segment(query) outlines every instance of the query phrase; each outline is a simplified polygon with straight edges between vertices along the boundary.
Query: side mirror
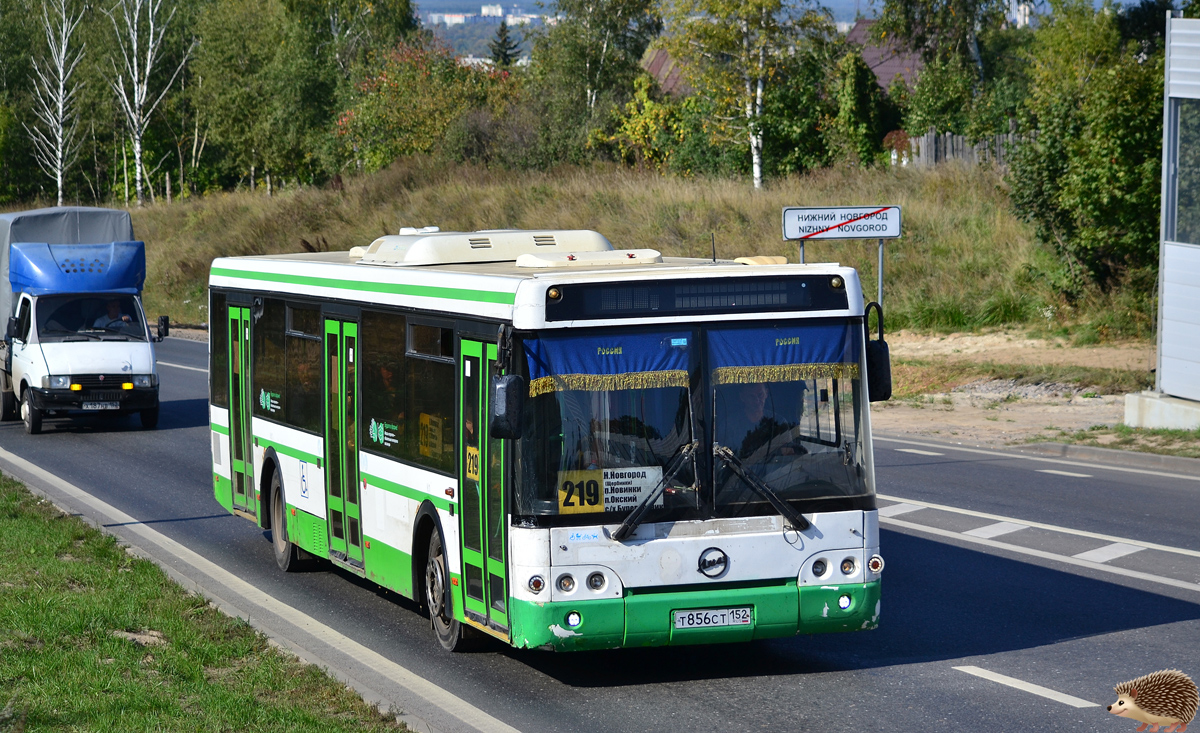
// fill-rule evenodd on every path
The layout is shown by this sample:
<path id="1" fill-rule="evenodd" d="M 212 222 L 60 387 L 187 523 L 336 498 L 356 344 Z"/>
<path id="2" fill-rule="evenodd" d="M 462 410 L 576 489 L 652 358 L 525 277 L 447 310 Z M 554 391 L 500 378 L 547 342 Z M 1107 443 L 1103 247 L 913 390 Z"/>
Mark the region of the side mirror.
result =
<path id="1" fill-rule="evenodd" d="M 872 402 L 885 401 L 892 397 L 892 383 L 890 353 L 888 345 L 884 339 L 884 320 L 881 306 L 876 302 L 871 302 L 866 307 L 864 315 L 864 328 L 869 322 L 869 316 L 873 307 L 877 313 L 878 325 L 878 339 L 866 341 L 866 376 L 868 400 Z"/>
<path id="2" fill-rule="evenodd" d="M 18 319 L 15 317 L 10 317 L 8 320 L 6 332 L 6 341 L 10 341 L 16 336 L 18 327 Z"/>
<path id="3" fill-rule="evenodd" d="M 503 439 L 519 439 L 523 432 L 522 418 L 524 401 L 528 388 L 525 379 L 518 375 L 494 375 L 490 382 L 489 432 L 491 437 Z"/>
<path id="4" fill-rule="evenodd" d="M 169 316 L 165 315 L 160 315 L 158 319 L 157 328 L 157 335 L 159 342 L 169 335 L 170 326 Z"/>

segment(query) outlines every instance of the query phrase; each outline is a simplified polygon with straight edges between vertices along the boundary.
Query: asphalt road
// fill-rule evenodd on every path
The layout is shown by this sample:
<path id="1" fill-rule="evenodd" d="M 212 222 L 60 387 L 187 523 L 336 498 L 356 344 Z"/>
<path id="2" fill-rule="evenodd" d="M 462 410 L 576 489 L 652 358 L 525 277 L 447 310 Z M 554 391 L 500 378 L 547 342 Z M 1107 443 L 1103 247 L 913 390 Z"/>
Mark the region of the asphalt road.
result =
<path id="1" fill-rule="evenodd" d="M 1130 472 L 882 440 L 875 445 L 881 507 L 897 507 L 883 525 L 884 595 L 880 628 L 870 633 L 800 637 L 736 645 L 567 654 L 511 650 L 498 645 L 472 654 L 444 654 L 414 605 L 325 565 L 291 576 L 276 571 L 265 535 L 248 521 L 226 515 L 211 497 L 207 408 L 206 344 L 171 338 L 158 346 L 163 405 L 158 431 L 142 431 L 136 419 L 47 420 L 42 436 L 26 436 L 18 422 L 0 424 L 0 447 L 57 475 L 274 597 L 522 731 L 918 730 L 941 724 L 979 731 L 1045 730 L 1122 731 L 1135 727 L 1104 712 L 1116 683 L 1162 668 L 1179 668 L 1200 676 L 1200 482 L 1146 472 Z M 955 669 L 976 667 L 1101 705 L 1081 708 Z M 454 717 L 418 704 L 406 709 L 444 731 L 463 727 Z"/>

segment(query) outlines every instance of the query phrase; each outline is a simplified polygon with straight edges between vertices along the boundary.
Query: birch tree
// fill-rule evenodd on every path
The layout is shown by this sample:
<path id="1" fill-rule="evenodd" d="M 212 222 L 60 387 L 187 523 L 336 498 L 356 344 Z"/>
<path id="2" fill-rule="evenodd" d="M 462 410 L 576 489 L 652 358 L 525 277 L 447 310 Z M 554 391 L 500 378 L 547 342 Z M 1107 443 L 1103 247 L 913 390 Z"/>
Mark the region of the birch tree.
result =
<path id="1" fill-rule="evenodd" d="M 64 179 L 67 171 L 75 161 L 79 151 L 78 120 L 75 98 L 78 85 L 71 79 L 84 53 L 84 46 L 72 47 L 72 38 L 84 14 L 81 8 L 78 13 L 70 13 L 67 0 L 49 0 L 42 5 L 43 27 L 47 43 L 47 52 L 41 60 L 33 59 L 33 111 L 37 121 L 33 126 L 23 125 L 33 142 L 36 162 L 46 175 L 55 180 L 58 206 L 63 204 Z"/>
<path id="2" fill-rule="evenodd" d="M 144 206 L 145 171 L 143 139 L 153 114 L 180 74 L 187 62 L 194 44 L 185 50 L 178 65 L 169 78 L 156 93 L 153 89 L 156 71 L 162 62 L 164 36 L 175 14 L 174 7 L 163 19 L 162 14 L 163 0 L 118 0 L 114 8 L 103 10 L 113 24 L 120 56 L 111 58 L 112 72 L 110 84 L 116 95 L 131 140 L 137 206 Z"/>
<path id="3" fill-rule="evenodd" d="M 821 18 L 816 11 L 799 12 L 780 0 L 677 0 L 670 10 L 666 44 L 672 56 L 681 61 L 689 82 L 716 110 L 717 124 L 733 136 L 741 137 L 749 146 L 754 187 L 762 188 L 764 107 L 769 85 L 775 82 L 790 53 L 802 39 L 805 29 L 818 23 Z"/>

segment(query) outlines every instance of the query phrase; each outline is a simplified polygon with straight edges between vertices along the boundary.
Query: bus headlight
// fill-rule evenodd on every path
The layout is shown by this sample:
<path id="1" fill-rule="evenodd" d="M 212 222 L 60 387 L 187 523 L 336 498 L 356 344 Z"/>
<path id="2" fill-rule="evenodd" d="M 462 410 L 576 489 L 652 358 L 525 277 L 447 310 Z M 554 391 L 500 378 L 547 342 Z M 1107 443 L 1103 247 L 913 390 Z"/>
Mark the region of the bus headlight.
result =
<path id="1" fill-rule="evenodd" d="M 823 560 L 816 560 L 812 566 L 812 572 L 814 576 L 821 577 L 825 575 L 827 570 L 827 563 Z"/>
<path id="2" fill-rule="evenodd" d="M 596 591 L 602 591 L 606 584 L 606 578 L 601 572 L 593 572 L 588 577 L 586 582 L 589 589 Z"/>
<path id="3" fill-rule="evenodd" d="M 156 380 L 156 375 L 147 374 L 145 375 L 134 375 L 132 379 L 134 387 L 141 388 L 149 388 L 155 386 Z"/>
<path id="4" fill-rule="evenodd" d="M 557 586 L 559 590 L 565 593 L 570 593 L 576 588 L 576 580 L 570 574 L 564 574 L 557 579 Z"/>
<path id="5" fill-rule="evenodd" d="M 42 387 L 52 389 L 69 389 L 71 385 L 71 380 L 70 376 L 44 376 L 42 379 Z"/>
<path id="6" fill-rule="evenodd" d="M 840 567 L 843 574 L 848 576 L 854 574 L 856 570 L 856 564 L 854 558 L 845 558 L 842 562 Z"/>

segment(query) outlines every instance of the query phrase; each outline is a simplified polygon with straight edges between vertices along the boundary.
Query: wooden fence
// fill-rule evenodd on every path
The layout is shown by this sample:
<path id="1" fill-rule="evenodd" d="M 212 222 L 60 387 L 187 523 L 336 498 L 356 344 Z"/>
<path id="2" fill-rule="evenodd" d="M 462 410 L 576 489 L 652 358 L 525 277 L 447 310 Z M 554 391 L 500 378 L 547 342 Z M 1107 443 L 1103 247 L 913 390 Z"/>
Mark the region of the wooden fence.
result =
<path id="1" fill-rule="evenodd" d="M 929 167 L 951 160 L 961 161 L 970 164 L 991 163 L 1000 167 L 1007 167 L 1016 145 L 1024 138 L 1014 132 L 989 136 L 971 145 L 965 136 L 948 133 L 938 133 L 932 127 L 924 135 L 908 137 L 908 150 L 893 154 L 893 164 Z"/>

